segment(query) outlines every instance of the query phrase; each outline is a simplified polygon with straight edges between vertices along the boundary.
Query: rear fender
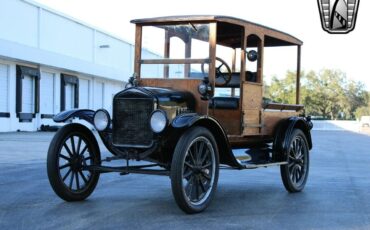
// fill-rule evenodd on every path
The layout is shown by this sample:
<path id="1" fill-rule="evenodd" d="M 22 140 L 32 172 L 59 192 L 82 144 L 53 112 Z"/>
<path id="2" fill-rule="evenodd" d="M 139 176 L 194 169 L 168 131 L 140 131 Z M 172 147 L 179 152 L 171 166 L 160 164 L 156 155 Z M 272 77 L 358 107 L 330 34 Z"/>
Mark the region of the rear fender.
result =
<path id="1" fill-rule="evenodd" d="M 309 149 L 311 150 L 313 146 L 312 141 L 311 135 L 310 131 L 312 127 L 312 122 L 303 117 L 291 117 L 287 119 L 280 122 L 276 131 L 274 139 L 274 152 L 278 155 L 284 154 L 282 155 L 287 157 L 287 153 L 289 149 L 289 145 L 291 141 L 292 135 L 294 129 L 301 129 L 305 135 Z"/>

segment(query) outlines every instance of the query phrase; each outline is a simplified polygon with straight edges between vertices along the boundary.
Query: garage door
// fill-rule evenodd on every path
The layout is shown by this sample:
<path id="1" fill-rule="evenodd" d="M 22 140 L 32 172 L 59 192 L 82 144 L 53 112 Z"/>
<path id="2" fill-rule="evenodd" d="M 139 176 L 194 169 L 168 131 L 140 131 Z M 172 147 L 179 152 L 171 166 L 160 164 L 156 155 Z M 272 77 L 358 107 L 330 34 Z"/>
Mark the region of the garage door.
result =
<path id="1" fill-rule="evenodd" d="M 6 65 L 0 64 L 0 112 L 9 112 L 8 105 L 8 95 L 9 94 L 8 87 L 8 66 Z"/>
<path id="2" fill-rule="evenodd" d="M 103 108 L 103 102 L 104 88 L 104 84 L 101 82 L 95 82 L 94 91 L 94 109 L 98 109 Z"/>
<path id="3" fill-rule="evenodd" d="M 40 86 L 40 113 L 43 114 L 50 114 L 48 115 L 54 114 L 54 86 L 55 82 L 54 77 L 55 75 L 52 73 L 43 72 L 41 73 Z"/>
<path id="4" fill-rule="evenodd" d="M 83 79 L 79 79 L 79 108 L 85 109 L 89 108 L 89 102 L 90 96 L 89 89 L 90 81 L 88 80 Z"/>
<path id="5" fill-rule="evenodd" d="M 35 90 L 34 77 L 28 75 L 24 75 L 24 78 L 22 82 L 22 112 L 25 113 L 34 113 Z"/>
<path id="6" fill-rule="evenodd" d="M 73 84 L 67 83 L 65 86 L 65 110 L 70 110 L 75 108 L 74 104 L 75 102 L 75 85 Z"/>

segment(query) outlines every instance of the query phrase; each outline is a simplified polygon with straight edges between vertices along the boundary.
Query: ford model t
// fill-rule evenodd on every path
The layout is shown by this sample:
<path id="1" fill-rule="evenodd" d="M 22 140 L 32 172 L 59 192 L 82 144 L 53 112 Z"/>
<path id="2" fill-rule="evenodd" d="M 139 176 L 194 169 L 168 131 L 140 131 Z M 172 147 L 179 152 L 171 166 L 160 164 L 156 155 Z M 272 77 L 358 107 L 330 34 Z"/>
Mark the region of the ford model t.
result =
<path id="1" fill-rule="evenodd" d="M 136 35 L 134 59 L 134 73 L 124 89 L 114 96 L 112 114 L 102 108 L 96 111 L 81 109 L 62 112 L 54 117 L 54 122 L 67 122 L 74 118 L 85 120 L 93 125 L 105 146 L 113 155 L 101 160 L 99 145 L 93 133 L 86 127 L 77 123 L 71 123 L 64 126 L 57 132 L 50 145 L 47 161 L 47 170 L 50 183 L 56 194 L 66 201 L 77 201 L 86 199 L 93 191 L 98 181 L 100 173 L 117 172 L 123 175 L 131 173 L 165 175 L 170 177 L 173 195 L 178 206 L 187 213 L 197 213 L 207 208 L 215 194 L 219 175 L 220 166 L 238 170 L 280 165 L 281 177 L 285 188 L 290 192 L 300 192 L 304 187 L 309 173 L 309 151 L 312 147 L 310 131 L 312 124 L 309 118 L 303 115 L 303 106 L 299 104 L 300 66 L 300 53 L 302 42 L 294 37 L 279 31 L 240 19 L 222 16 L 178 16 L 132 20 L 136 27 Z M 296 46 L 297 50 L 296 104 L 282 104 L 263 99 L 263 70 L 264 48 L 275 46 Z M 108 165 L 107 161 L 120 160 L 124 163 L 120 167 Z M 151 163 L 133 165 L 132 161 L 143 161 Z"/>

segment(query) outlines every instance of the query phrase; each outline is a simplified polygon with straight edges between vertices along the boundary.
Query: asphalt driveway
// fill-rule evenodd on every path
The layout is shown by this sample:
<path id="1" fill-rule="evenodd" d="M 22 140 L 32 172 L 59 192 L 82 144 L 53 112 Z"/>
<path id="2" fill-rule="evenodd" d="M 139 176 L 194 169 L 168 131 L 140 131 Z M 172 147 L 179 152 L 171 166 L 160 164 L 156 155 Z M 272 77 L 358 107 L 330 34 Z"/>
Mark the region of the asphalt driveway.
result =
<path id="1" fill-rule="evenodd" d="M 370 229 L 370 136 L 343 131 L 313 131 L 314 148 L 311 152 L 311 165 L 309 178 L 304 192 L 297 194 L 290 194 L 286 192 L 281 181 L 278 167 L 239 171 L 229 170 L 221 170 L 217 193 L 213 203 L 205 212 L 195 215 L 186 215 L 176 205 L 171 192 L 169 177 L 143 175 L 134 175 L 120 176 L 116 174 L 103 174 L 94 193 L 87 201 L 72 203 L 64 202 L 55 195 L 48 182 L 46 171 L 46 152 L 53 133 L 0 133 L 0 229 L 109 229 L 113 228 L 126 229 L 327 229 Z"/>

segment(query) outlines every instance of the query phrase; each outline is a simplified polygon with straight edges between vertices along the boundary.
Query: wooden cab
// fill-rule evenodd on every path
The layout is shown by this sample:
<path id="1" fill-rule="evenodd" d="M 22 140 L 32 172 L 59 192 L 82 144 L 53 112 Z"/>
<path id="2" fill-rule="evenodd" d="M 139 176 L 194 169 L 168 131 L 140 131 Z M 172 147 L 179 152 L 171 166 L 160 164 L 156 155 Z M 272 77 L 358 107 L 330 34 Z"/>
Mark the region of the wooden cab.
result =
<path id="1" fill-rule="evenodd" d="M 276 126 L 283 119 L 294 116 L 298 116 L 302 112 L 303 106 L 299 104 L 300 66 L 300 58 L 302 41 L 286 33 L 237 18 L 222 16 L 177 16 L 132 20 L 136 25 L 136 37 L 134 70 L 141 86 L 162 87 L 191 92 L 196 100 L 195 113 L 212 116 L 219 122 L 227 133 L 231 146 L 246 146 L 251 142 L 272 140 Z M 275 103 L 264 100 L 264 48 L 277 46 L 297 46 L 296 104 L 292 105 Z M 142 57 L 144 46 L 156 40 L 142 41 L 156 33 L 151 31 L 144 33 L 149 29 L 162 29 L 161 37 L 154 49 L 159 51 L 151 57 Z M 198 86 L 206 80 L 211 88 L 208 97 L 202 97 L 198 91 Z M 160 71 L 156 75 L 145 69 L 148 65 L 151 70 Z M 175 68 L 178 69 L 179 76 L 173 77 Z"/>

